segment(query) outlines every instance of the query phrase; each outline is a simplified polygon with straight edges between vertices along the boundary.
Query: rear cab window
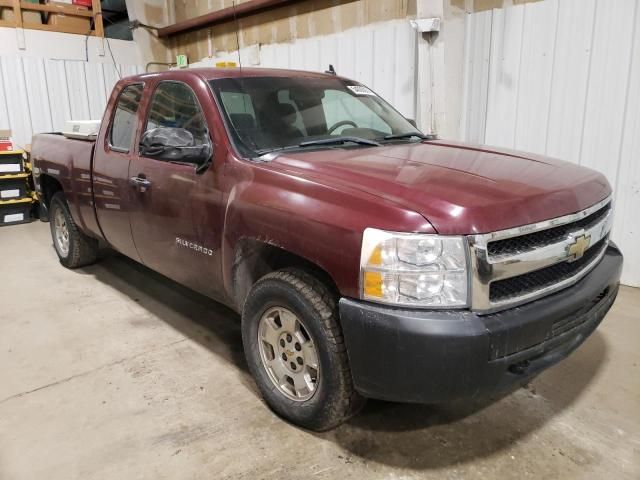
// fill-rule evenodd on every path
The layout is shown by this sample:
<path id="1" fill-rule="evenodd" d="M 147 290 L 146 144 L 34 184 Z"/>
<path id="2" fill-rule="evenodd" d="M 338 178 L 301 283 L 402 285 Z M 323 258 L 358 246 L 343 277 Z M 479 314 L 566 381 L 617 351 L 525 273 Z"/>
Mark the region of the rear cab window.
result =
<path id="1" fill-rule="evenodd" d="M 118 97 L 109 134 L 109 146 L 112 150 L 124 153 L 129 153 L 134 134 L 135 134 L 137 113 L 143 90 L 143 84 L 132 84 L 127 86 L 123 89 Z"/>

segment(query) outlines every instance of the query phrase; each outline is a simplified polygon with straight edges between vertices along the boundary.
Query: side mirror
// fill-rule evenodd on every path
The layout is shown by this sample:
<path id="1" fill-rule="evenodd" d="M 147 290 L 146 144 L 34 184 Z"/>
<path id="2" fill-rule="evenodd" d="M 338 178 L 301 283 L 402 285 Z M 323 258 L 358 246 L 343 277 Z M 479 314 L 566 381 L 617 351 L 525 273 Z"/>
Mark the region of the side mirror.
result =
<path id="1" fill-rule="evenodd" d="M 407 120 L 411 125 L 417 129 L 417 124 L 415 119 L 407 119 Z"/>
<path id="2" fill-rule="evenodd" d="M 210 162 L 213 149 L 208 137 L 205 144 L 197 144 L 193 134 L 184 128 L 160 127 L 146 131 L 141 138 L 139 152 L 143 156 L 168 161 L 182 162 L 195 164 L 201 166 L 206 166 Z"/>

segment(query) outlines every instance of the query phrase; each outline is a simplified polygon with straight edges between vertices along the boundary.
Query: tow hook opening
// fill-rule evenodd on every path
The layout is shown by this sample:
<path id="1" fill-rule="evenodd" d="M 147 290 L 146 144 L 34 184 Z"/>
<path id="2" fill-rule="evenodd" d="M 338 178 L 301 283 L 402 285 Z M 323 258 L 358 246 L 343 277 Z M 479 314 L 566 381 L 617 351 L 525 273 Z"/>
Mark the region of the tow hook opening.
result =
<path id="1" fill-rule="evenodd" d="M 530 365 L 530 364 L 529 360 L 525 360 L 520 362 L 510 365 L 508 369 L 511 373 L 518 375 L 522 375 L 526 373 L 526 371 Z"/>

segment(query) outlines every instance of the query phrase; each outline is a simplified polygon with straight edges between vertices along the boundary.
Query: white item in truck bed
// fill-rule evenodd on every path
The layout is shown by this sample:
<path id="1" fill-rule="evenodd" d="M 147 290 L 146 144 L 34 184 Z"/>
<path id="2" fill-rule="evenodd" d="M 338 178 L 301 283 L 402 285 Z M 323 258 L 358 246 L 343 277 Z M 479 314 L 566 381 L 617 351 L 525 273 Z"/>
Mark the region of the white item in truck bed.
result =
<path id="1" fill-rule="evenodd" d="M 62 132 L 65 137 L 84 140 L 94 140 L 97 136 L 99 131 L 101 120 L 85 120 L 83 121 L 77 120 L 66 121 L 65 130 Z"/>

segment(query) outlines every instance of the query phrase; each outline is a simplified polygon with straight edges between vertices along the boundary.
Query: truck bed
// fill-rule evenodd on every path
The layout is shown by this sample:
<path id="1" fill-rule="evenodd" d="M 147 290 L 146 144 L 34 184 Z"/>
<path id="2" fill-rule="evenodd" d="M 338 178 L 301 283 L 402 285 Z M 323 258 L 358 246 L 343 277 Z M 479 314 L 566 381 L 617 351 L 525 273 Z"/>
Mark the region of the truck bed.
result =
<path id="1" fill-rule="evenodd" d="M 92 203 L 93 198 L 91 176 L 91 166 L 95 145 L 95 140 L 84 140 L 68 138 L 60 133 L 35 134 L 32 141 L 31 154 L 34 168 L 33 172 L 37 185 L 41 186 L 43 182 L 57 181 L 63 190 L 73 216 L 82 228 L 87 231 L 99 234 Z M 45 177 L 39 182 L 41 176 Z"/>

